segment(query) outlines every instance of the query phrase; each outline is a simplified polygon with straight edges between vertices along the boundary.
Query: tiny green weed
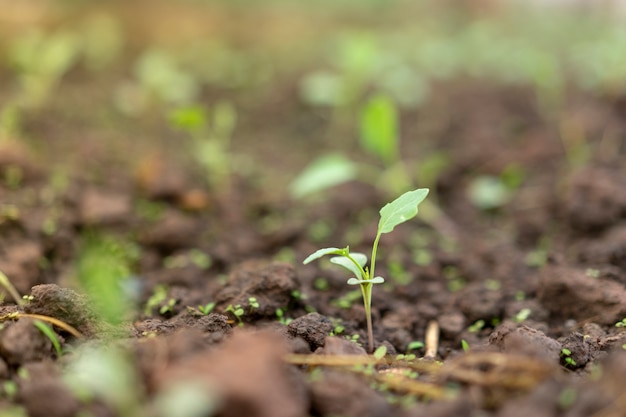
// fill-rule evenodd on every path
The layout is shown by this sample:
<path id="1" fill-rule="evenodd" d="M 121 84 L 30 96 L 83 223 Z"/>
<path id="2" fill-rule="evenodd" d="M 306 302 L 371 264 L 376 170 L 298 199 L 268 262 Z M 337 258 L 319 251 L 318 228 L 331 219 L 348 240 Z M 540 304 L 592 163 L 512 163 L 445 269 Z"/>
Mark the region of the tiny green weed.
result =
<path id="1" fill-rule="evenodd" d="M 382 234 L 392 232 L 396 226 L 409 220 L 418 214 L 418 206 L 428 195 L 429 189 L 417 189 L 403 194 L 395 200 L 385 205 L 380 211 L 380 219 L 378 225 L 378 230 L 373 244 L 370 268 L 366 266 L 367 256 L 360 253 L 350 253 L 349 247 L 341 248 L 332 247 L 320 249 L 306 258 L 303 263 L 307 264 L 326 255 L 338 255 L 331 258 L 330 261 L 347 269 L 356 276 L 348 280 L 348 285 L 360 285 L 366 314 L 368 334 L 368 343 L 369 351 L 373 352 L 373 333 L 371 315 L 372 284 L 381 284 L 385 280 L 381 277 L 375 276 L 375 265 L 378 246 Z"/>
<path id="2" fill-rule="evenodd" d="M 576 367 L 577 363 L 576 362 L 571 356 L 572 352 L 568 349 L 566 348 L 562 348 L 561 351 L 560 355 L 566 367 Z"/>
<path id="3" fill-rule="evenodd" d="M 167 299 L 167 288 L 163 285 L 158 285 L 154 287 L 152 295 L 148 299 L 145 306 L 144 311 L 145 316 L 151 316 L 155 308 L 159 307 L 161 303 Z"/>
<path id="4" fill-rule="evenodd" d="M 478 320 L 467 328 L 470 333 L 477 333 L 485 327 L 485 321 L 481 319 L 482 320 Z"/>
<path id="5" fill-rule="evenodd" d="M 216 304 L 215 302 L 211 302 L 204 305 L 205 306 L 200 305 L 197 307 L 200 312 L 204 315 L 208 315 L 214 308 Z"/>
<path id="6" fill-rule="evenodd" d="M 172 314 L 175 306 L 177 302 L 175 298 L 169 298 L 166 303 L 159 308 L 159 314 L 164 315 L 168 314 Z"/>
<path id="7" fill-rule="evenodd" d="M 248 302 L 249 300 L 250 308 L 253 309 L 259 308 L 259 304 L 256 298 L 257 297 L 249 297 Z"/>
<path id="8" fill-rule="evenodd" d="M 292 320 L 293 319 L 285 317 L 285 312 L 282 308 L 278 308 L 275 313 L 277 318 L 278 322 L 284 325 L 288 325 Z"/>
<path id="9" fill-rule="evenodd" d="M 515 322 L 520 323 L 521 323 L 527 320 L 530 316 L 532 312 L 532 310 L 528 308 L 523 308 L 515 315 L 514 320 Z"/>
<path id="10" fill-rule="evenodd" d="M 470 351 L 470 347 L 468 342 L 464 339 L 462 339 L 461 342 L 461 346 L 464 352 L 468 352 Z"/>
<path id="11" fill-rule="evenodd" d="M 240 304 L 235 305 L 233 306 L 232 304 L 227 306 L 224 312 L 230 312 L 236 319 L 238 323 L 238 326 L 242 327 L 244 324 L 242 318 L 245 313 L 244 309 L 242 308 Z"/>
<path id="12" fill-rule="evenodd" d="M 424 348 L 424 342 L 420 341 L 411 341 L 407 346 L 406 351 L 408 352 L 412 350 L 416 350 Z"/>

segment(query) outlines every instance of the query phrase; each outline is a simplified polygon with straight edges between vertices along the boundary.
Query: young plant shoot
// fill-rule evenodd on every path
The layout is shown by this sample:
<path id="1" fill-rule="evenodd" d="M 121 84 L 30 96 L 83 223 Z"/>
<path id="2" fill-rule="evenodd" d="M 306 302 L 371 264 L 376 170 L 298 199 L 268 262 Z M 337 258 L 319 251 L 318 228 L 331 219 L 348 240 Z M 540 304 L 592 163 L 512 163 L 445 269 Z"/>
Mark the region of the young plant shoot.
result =
<path id="1" fill-rule="evenodd" d="M 383 278 L 375 275 L 375 267 L 378 244 L 382 234 L 392 232 L 396 226 L 409 220 L 418 214 L 418 206 L 428 195 L 429 189 L 417 189 L 405 193 L 392 202 L 387 204 L 379 211 L 380 215 L 377 233 L 373 244 L 371 256 L 371 265 L 367 267 L 367 256 L 360 253 L 350 253 L 349 246 L 342 248 L 333 247 L 320 249 L 307 257 L 303 263 L 307 264 L 326 255 L 336 255 L 329 260 L 333 263 L 344 267 L 357 276 L 351 278 L 346 282 L 350 285 L 360 285 L 362 293 L 366 316 L 368 337 L 368 345 L 369 353 L 373 352 L 373 335 L 371 315 L 372 284 L 379 284 L 384 282 Z"/>

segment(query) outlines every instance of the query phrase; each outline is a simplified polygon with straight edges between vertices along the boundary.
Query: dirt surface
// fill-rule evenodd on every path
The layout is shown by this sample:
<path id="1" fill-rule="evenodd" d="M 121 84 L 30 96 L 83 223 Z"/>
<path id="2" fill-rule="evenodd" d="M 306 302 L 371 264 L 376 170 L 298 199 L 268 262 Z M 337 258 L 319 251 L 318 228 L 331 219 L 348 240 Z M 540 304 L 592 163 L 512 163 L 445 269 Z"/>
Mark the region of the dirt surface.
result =
<path id="1" fill-rule="evenodd" d="M 15 300 L 8 291 L 0 308 L 0 415 L 61 416 L 256 416 L 260 417 L 491 416 L 623 416 L 626 405 L 626 204 L 626 126 L 623 96 L 589 94 L 573 89 L 558 112 L 547 114 L 531 88 L 499 86 L 476 80 L 443 83 L 426 107 L 402 111 L 403 157 L 408 164 L 420 164 L 413 156 L 445 152 L 448 160 L 431 184 L 414 184 L 431 188 L 430 200 L 440 212 L 402 225 L 381 240 L 379 272 L 387 281 L 373 290 L 374 347 L 386 346 L 387 356 L 377 361 L 367 351 L 366 317 L 358 289 L 346 285 L 348 275 L 325 261 L 302 266 L 302 259 L 320 247 L 337 246 L 367 253 L 376 234 L 377 210 L 393 198 L 385 188 L 367 181 L 351 181 L 304 200 L 289 197 L 287 183 L 314 156 L 332 149 L 332 118 L 299 102 L 296 92 L 297 73 L 249 97 L 234 95 L 242 111 L 232 143 L 242 157 L 223 189 L 211 188 L 183 145 L 184 139 L 157 117 L 134 118 L 84 108 L 87 96 L 96 102 L 117 75 L 113 73 L 94 84 L 80 68 L 63 79 L 64 95 L 23 113 L 21 134 L 0 142 L 0 269 L 24 299 Z M 498 176 L 511 166 L 521 170 L 523 179 L 504 203 L 488 208 L 477 206 L 469 191 L 476 176 Z M 576 148 L 567 139 L 579 133 L 586 145 Z M 47 336 L 34 322 L 49 324 L 55 336 Z M 207 90 L 207 103 L 224 92 Z M 425 330 L 436 322 L 435 340 Z"/>

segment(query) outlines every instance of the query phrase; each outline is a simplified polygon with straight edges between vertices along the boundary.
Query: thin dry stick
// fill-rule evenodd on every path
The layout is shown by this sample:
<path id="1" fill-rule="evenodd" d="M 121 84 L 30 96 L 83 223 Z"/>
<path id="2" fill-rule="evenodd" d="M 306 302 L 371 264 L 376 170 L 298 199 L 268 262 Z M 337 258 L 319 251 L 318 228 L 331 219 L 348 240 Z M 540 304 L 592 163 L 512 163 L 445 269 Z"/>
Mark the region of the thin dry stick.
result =
<path id="1" fill-rule="evenodd" d="M 37 319 L 45 321 L 62 329 L 73 335 L 75 337 L 79 339 L 84 338 L 83 334 L 72 326 L 60 320 L 53 317 L 38 314 L 20 313 L 13 313 L 0 317 L 0 322 L 7 319 L 30 318 Z"/>
<path id="2" fill-rule="evenodd" d="M 439 339 L 439 330 L 438 323 L 434 320 L 429 322 L 426 330 L 425 341 L 425 353 L 424 358 L 429 359 L 434 359 L 437 355 Z"/>
<path id="3" fill-rule="evenodd" d="M 376 364 L 380 362 L 384 362 L 384 358 L 379 361 L 375 358 L 371 356 L 359 355 L 318 355 L 296 354 L 290 354 L 285 357 L 285 361 L 292 364 L 319 366 L 344 366 L 363 365 Z"/>
<path id="4" fill-rule="evenodd" d="M 511 388 L 530 388 L 553 373 L 554 369 L 543 362 L 537 361 L 531 361 L 525 356 L 492 352 L 478 352 L 464 355 L 447 362 L 443 368 L 439 376 L 444 379 L 452 379 L 467 383 L 484 386 L 499 386 Z"/>
<path id="5" fill-rule="evenodd" d="M 386 385 L 391 389 L 395 391 L 399 391 L 413 394 L 426 396 L 432 399 L 439 399 L 444 398 L 447 394 L 446 389 L 431 383 L 419 381 L 395 375 L 386 374 L 382 374 L 376 377 L 377 381 Z"/>
<path id="6" fill-rule="evenodd" d="M 348 367 L 359 365 L 375 365 L 381 363 L 385 363 L 385 358 L 378 360 L 372 356 L 358 355 L 318 355 L 290 354 L 285 357 L 285 361 L 292 364 L 315 366 L 325 366 Z M 413 380 L 400 375 L 395 375 L 391 372 L 384 371 L 377 374 L 374 378 L 379 382 L 385 384 L 391 389 L 397 391 L 426 396 L 433 399 L 439 399 L 443 398 L 447 395 L 447 391 L 443 388 L 437 385 L 431 383 Z M 442 366 L 429 362 L 415 362 L 405 367 L 427 372 L 435 372 Z"/>

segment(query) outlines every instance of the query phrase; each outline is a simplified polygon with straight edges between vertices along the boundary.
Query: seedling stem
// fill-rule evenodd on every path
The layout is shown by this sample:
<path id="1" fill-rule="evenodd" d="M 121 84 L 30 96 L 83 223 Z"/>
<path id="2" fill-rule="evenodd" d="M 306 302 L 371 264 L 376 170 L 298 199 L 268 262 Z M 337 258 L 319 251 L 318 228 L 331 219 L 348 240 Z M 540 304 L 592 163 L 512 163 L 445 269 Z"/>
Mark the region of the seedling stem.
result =
<path id="1" fill-rule="evenodd" d="M 349 246 L 342 248 L 333 247 L 320 249 L 307 257 L 302 263 L 306 264 L 325 255 L 337 255 L 330 259 L 331 262 L 342 266 L 356 276 L 351 278 L 346 282 L 350 285 L 360 285 L 366 316 L 369 352 L 373 352 L 373 332 L 371 314 L 372 284 L 381 284 L 385 280 L 381 277 L 375 276 L 375 264 L 378 245 L 382 234 L 391 232 L 396 226 L 414 217 L 418 212 L 418 205 L 428 196 L 428 189 L 418 189 L 405 193 L 392 202 L 385 205 L 380 211 L 380 217 L 377 233 L 372 247 L 371 264 L 369 268 L 365 266 L 367 262 L 367 256 L 360 253 L 350 253 Z"/>

